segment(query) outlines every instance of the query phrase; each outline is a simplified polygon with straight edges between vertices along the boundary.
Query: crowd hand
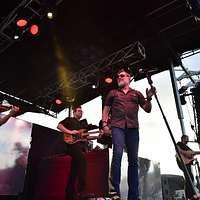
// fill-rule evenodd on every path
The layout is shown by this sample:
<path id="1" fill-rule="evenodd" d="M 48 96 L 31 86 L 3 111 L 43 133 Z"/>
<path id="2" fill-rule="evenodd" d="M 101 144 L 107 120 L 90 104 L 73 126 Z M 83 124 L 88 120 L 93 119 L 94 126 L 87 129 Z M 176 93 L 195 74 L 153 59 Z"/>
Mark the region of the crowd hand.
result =
<path id="1" fill-rule="evenodd" d="M 15 106 L 12 106 L 12 107 L 9 113 L 11 116 L 15 114 L 19 111 L 19 107 Z"/>
<path id="2" fill-rule="evenodd" d="M 150 89 L 146 88 L 146 94 L 147 98 L 151 98 L 152 96 L 156 94 L 156 88 L 153 86 L 152 85 Z"/>

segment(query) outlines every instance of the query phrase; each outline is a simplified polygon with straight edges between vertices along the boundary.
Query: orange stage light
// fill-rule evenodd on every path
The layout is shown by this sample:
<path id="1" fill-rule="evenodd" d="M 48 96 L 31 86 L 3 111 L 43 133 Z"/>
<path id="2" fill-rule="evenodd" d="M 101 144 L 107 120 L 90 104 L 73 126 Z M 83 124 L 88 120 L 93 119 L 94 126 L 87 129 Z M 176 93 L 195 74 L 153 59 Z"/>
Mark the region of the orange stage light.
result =
<path id="1" fill-rule="evenodd" d="M 112 78 L 108 77 L 106 78 L 105 79 L 105 83 L 110 84 L 113 82 Z"/>
<path id="2" fill-rule="evenodd" d="M 28 21 L 25 19 L 19 19 L 19 21 L 18 19 L 16 23 L 18 27 L 25 27 L 27 25 Z"/>
<path id="3" fill-rule="evenodd" d="M 63 102 L 59 99 L 56 99 L 55 102 L 57 105 L 61 105 L 62 103 Z"/>
<path id="4" fill-rule="evenodd" d="M 39 33 L 39 29 L 38 25 L 34 24 L 32 25 L 31 25 L 29 30 L 32 35 L 37 35 Z"/>

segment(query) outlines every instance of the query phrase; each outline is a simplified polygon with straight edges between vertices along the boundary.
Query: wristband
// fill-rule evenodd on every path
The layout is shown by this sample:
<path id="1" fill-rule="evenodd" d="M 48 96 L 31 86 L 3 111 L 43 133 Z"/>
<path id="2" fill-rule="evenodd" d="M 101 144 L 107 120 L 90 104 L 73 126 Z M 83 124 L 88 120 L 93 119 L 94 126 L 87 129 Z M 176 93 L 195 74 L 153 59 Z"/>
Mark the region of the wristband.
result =
<path id="1" fill-rule="evenodd" d="M 107 122 L 106 121 L 102 121 L 102 125 L 105 124 L 107 125 Z"/>
<path id="2" fill-rule="evenodd" d="M 152 99 L 152 97 L 147 97 L 148 98 L 146 98 L 148 102 L 149 100 L 149 103 Z"/>
<path id="3" fill-rule="evenodd" d="M 102 127 L 102 129 L 106 127 L 107 125 L 108 127 L 107 123 L 106 125 Z"/>

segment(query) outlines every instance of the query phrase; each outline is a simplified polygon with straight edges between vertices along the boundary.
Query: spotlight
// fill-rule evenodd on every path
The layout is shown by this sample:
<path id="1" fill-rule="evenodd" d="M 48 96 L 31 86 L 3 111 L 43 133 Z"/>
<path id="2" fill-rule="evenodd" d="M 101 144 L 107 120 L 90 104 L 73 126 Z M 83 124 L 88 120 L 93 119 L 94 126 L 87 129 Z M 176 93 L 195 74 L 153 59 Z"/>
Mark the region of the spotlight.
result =
<path id="1" fill-rule="evenodd" d="M 19 19 L 16 21 L 16 25 L 21 28 L 25 27 L 27 25 L 28 21 L 25 19 L 21 19 L 23 18 Z"/>
<path id="2" fill-rule="evenodd" d="M 105 83 L 110 84 L 113 82 L 112 78 L 108 77 L 106 78 L 105 79 Z"/>
<path id="3" fill-rule="evenodd" d="M 49 108 L 57 113 L 64 109 L 65 107 L 64 103 L 61 98 L 57 97 L 56 97 L 48 102 L 51 104 L 51 108 Z"/>
<path id="4" fill-rule="evenodd" d="M 55 102 L 57 105 L 61 105 L 63 103 L 60 99 L 56 99 Z"/>
<path id="5" fill-rule="evenodd" d="M 13 36 L 14 41 L 15 40 L 19 40 L 21 37 L 23 33 L 24 28 L 23 30 L 19 29 L 18 29 L 14 31 Z"/>
<path id="6" fill-rule="evenodd" d="M 39 33 L 39 26 L 36 24 L 32 24 L 29 28 L 29 32 L 33 35 L 35 36 L 36 35 Z"/>
<path id="7" fill-rule="evenodd" d="M 92 88 L 95 89 L 98 87 L 96 85 L 92 85 Z"/>
<path id="8" fill-rule="evenodd" d="M 13 39 L 14 37 L 14 40 L 18 40 L 19 39 L 19 35 L 14 35 Z"/>
<path id="9" fill-rule="evenodd" d="M 53 19 L 54 17 L 52 12 L 48 12 L 47 15 L 48 20 L 49 19 Z"/>

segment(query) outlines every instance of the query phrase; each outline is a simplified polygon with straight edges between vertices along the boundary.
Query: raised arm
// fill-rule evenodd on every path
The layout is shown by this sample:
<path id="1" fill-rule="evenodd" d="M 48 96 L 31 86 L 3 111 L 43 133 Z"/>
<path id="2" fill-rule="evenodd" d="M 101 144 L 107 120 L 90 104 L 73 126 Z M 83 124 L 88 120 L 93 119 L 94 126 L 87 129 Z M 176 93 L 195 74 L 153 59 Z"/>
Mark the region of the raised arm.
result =
<path id="1" fill-rule="evenodd" d="M 1 117 L 0 118 L 0 126 L 6 123 L 10 118 L 11 117 L 19 111 L 19 108 L 15 106 L 13 106 L 8 114 Z"/>
<path id="2" fill-rule="evenodd" d="M 147 87 L 146 92 L 146 99 L 144 105 L 142 107 L 146 112 L 150 113 L 152 108 L 151 99 L 152 101 L 152 96 L 156 94 L 156 88 L 152 86 L 151 87 L 149 90 Z"/>

